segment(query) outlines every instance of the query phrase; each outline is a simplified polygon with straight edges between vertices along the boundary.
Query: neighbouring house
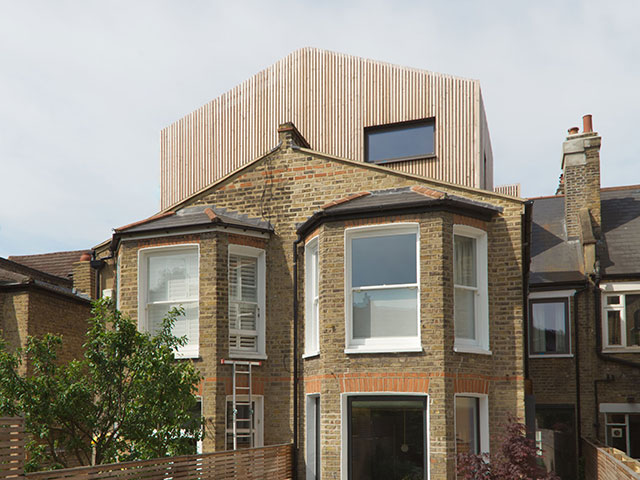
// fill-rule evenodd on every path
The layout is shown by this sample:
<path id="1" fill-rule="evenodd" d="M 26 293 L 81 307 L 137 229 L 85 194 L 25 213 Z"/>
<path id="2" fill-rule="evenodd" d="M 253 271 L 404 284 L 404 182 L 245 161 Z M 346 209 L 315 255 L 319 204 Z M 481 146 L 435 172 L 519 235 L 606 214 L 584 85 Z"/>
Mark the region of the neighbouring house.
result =
<path id="1" fill-rule="evenodd" d="M 531 379 L 535 401 L 536 439 L 544 448 L 543 458 L 548 466 L 555 469 L 565 480 L 577 478 L 577 460 L 581 452 L 580 436 L 597 439 L 624 452 L 631 457 L 640 458 L 640 242 L 640 186 L 600 188 L 600 136 L 593 131 L 591 116 L 586 115 L 582 134 L 577 128 L 571 129 L 563 147 L 561 183 L 556 196 L 533 198 L 533 212 L 529 290 L 527 371 Z"/>
<path id="2" fill-rule="evenodd" d="M 525 271 L 523 244 L 525 204 L 521 199 L 394 170 L 376 164 L 341 158 L 313 150 L 291 122 L 280 126 L 274 149 L 150 218 L 116 229 L 110 243 L 101 245 L 98 256 L 115 258 L 117 306 L 137 320 L 141 329 L 153 331 L 169 307 L 182 304 L 185 313 L 173 330 L 189 339 L 177 356 L 193 361 L 204 377 L 201 389 L 202 412 L 209 426 L 204 451 L 295 441 L 298 452 L 298 469 L 306 478 L 397 479 L 455 478 L 456 453 L 488 451 L 509 415 L 524 416 L 523 276 Z"/>
<path id="3" fill-rule="evenodd" d="M 12 257 L 11 260 L 0 258 L 0 333 L 3 339 L 11 349 L 25 347 L 28 336 L 41 336 L 47 333 L 61 334 L 64 338 L 64 347 L 60 353 L 60 361 L 67 361 L 81 356 L 91 308 L 87 285 L 91 275 L 89 251 L 75 251 L 35 255 Z M 31 366 L 27 363 L 21 366 L 21 373 L 30 373 Z"/>

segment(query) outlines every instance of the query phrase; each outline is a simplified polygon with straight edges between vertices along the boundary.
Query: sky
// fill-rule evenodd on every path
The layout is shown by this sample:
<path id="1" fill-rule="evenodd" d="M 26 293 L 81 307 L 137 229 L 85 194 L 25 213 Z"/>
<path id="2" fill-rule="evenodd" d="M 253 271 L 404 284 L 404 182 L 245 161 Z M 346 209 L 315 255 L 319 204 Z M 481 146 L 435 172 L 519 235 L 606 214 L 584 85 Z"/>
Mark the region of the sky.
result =
<path id="1" fill-rule="evenodd" d="M 640 112 L 640 4 L 637 0 L 443 1 L 339 1 L 87 0 L 0 0 L 0 257 L 90 248 L 110 237 L 113 228 L 156 214 L 160 207 L 159 162 L 160 130 L 296 49 L 311 46 L 413 67 L 480 80 L 492 140 L 495 185 L 521 182 L 523 197 L 553 195 L 559 181 L 562 142 L 570 126 L 581 126 L 583 114 L 592 113 L 594 128 L 602 136 L 601 163 L 602 186 L 640 184 L 640 151 L 634 142 L 635 118 Z"/>

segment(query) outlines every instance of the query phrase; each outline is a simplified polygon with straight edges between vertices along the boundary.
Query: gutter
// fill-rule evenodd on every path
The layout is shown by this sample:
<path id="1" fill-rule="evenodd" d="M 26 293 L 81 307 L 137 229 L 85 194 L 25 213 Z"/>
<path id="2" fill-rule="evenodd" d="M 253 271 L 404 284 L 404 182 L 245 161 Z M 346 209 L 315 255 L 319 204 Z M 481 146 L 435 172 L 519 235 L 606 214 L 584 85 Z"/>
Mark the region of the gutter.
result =
<path id="1" fill-rule="evenodd" d="M 524 336 L 523 340 L 524 344 L 524 374 L 526 380 L 530 380 L 529 367 L 529 336 L 528 332 L 529 326 L 529 310 L 528 306 L 529 284 L 529 277 L 531 257 L 531 232 L 532 212 L 533 200 L 527 200 L 524 204 L 524 211 L 522 215 L 522 232 L 523 244 L 522 248 L 523 266 L 523 279 L 522 283 L 523 287 L 523 306 Z"/>
<path id="2" fill-rule="evenodd" d="M 299 327 L 298 318 L 298 246 L 302 241 L 303 236 L 299 233 L 296 240 L 292 243 L 293 263 L 293 398 L 293 480 L 297 480 L 298 476 L 298 440 L 299 434 L 298 415 L 298 405 L 299 401 L 298 396 L 298 331 Z"/>

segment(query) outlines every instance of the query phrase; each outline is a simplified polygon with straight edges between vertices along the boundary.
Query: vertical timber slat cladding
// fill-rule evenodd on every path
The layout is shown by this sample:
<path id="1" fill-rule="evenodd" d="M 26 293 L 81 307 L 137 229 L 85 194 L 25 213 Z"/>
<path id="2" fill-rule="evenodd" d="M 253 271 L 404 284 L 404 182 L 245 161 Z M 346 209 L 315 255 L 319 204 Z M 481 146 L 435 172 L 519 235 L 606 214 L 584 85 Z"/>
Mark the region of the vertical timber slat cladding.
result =
<path id="1" fill-rule="evenodd" d="M 304 48 L 294 52 L 161 131 L 161 208 L 167 208 L 265 153 L 277 144 L 276 130 L 279 124 L 292 121 L 316 151 L 364 162 L 364 127 L 435 117 L 434 149 L 437 157 L 390 163 L 388 167 L 409 173 L 474 187 L 492 189 L 492 162 L 489 136 L 478 81 L 445 75 L 312 48 Z M 487 179 L 482 165 L 487 151 Z"/>

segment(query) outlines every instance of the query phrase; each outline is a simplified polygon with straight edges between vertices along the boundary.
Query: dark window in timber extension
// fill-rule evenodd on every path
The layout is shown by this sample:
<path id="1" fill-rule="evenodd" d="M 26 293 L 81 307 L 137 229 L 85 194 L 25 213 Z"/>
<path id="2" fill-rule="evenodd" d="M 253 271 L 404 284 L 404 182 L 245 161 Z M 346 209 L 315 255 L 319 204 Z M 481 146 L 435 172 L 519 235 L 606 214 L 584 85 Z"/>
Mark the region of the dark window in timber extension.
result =
<path id="1" fill-rule="evenodd" d="M 427 457 L 426 428 L 426 399 L 418 397 L 392 396 L 356 396 L 348 398 L 348 440 L 349 480 L 402 480 L 406 479 L 419 480 L 426 479 Z"/>
<path id="2" fill-rule="evenodd" d="M 371 163 L 382 163 L 428 157 L 434 155 L 434 136 L 435 124 L 433 119 L 421 120 L 365 128 L 365 161 Z"/>

